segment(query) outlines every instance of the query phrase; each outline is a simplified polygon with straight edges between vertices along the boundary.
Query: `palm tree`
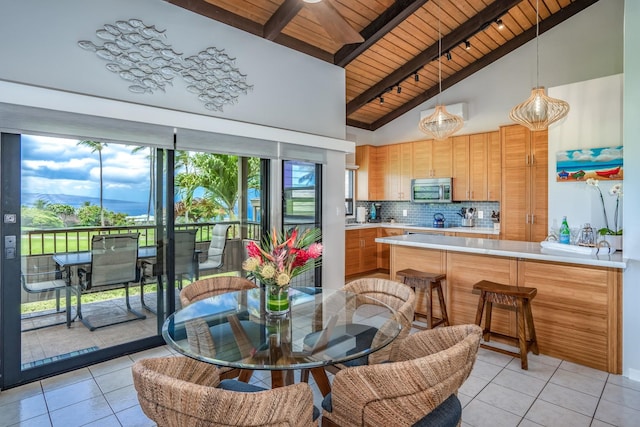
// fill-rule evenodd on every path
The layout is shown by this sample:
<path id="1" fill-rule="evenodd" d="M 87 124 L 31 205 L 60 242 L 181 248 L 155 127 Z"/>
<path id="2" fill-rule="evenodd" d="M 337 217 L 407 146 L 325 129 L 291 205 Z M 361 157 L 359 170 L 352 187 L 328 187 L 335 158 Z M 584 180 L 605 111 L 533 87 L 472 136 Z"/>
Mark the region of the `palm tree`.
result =
<path id="1" fill-rule="evenodd" d="M 92 153 L 98 152 L 99 158 L 99 165 L 100 169 L 99 176 L 99 181 L 100 193 L 99 197 L 100 203 L 100 208 L 101 226 L 104 227 L 105 225 L 104 217 L 103 200 L 103 172 L 102 149 L 108 145 L 105 143 L 89 140 L 78 141 L 77 145 L 83 145 L 90 148 Z"/>
<path id="2" fill-rule="evenodd" d="M 155 168 L 155 150 L 153 147 L 149 147 L 149 154 L 147 157 L 149 160 L 149 173 L 150 183 L 148 199 L 147 214 L 147 224 L 150 220 L 150 215 L 152 203 L 155 206 Z M 132 155 L 140 151 L 146 147 L 139 146 L 132 149 Z"/>

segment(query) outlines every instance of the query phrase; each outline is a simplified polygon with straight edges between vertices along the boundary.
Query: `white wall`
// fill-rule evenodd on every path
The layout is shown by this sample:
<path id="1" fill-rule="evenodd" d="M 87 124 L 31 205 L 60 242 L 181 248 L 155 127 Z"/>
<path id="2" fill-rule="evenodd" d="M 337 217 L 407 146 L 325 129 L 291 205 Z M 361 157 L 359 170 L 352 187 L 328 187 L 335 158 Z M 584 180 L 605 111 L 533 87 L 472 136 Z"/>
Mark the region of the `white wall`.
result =
<path id="1" fill-rule="evenodd" d="M 605 227 L 601 200 L 597 191 L 583 182 L 556 182 L 556 153 L 560 151 L 623 145 L 622 140 L 622 91 L 623 75 L 619 74 L 549 89 L 549 95 L 567 101 L 572 109 L 563 123 L 549 128 L 549 167 L 548 196 L 549 200 L 548 213 L 549 226 L 559 226 L 563 215 L 567 216 L 570 227 L 581 227 L 585 223 L 590 223 L 592 227 L 599 229 Z M 606 181 L 600 180 L 599 185 L 603 194 L 609 222 L 609 227 L 614 228 L 613 220 L 616 198 L 609 194 L 609 188 L 620 181 Z M 624 164 L 624 173 L 629 169 Z M 620 221 L 617 225 L 622 228 Z"/>
<path id="2" fill-rule="evenodd" d="M 0 27 L 0 57 L 2 61 L 0 79 L 171 109 L 294 130 L 345 139 L 344 117 L 345 113 L 344 97 L 345 87 L 344 69 L 216 22 L 163 1 L 153 0 L 113 0 L 105 1 L 67 0 L 30 0 L 26 1 L 0 0 L 0 12 L 3 18 Z M 224 113 L 208 111 L 196 96 L 186 91 L 186 84 L 176 77 L 174 87 L 168 87 L 166 93 L 136 94 L 129 91 L 127 82 L 105 68 L 107 62 L 98 58 L 94 53 L 78 48 L 77 41 L 88 40 L 101 44 L 94 33 L 106 24 L 131 18 L 141 19 L 145 23 L 166 31 L 166 40 L 176 51 L 189 55 L 195 54 L 208 47 L 224 48 L 229 55 L 236 58 L 236 64 L 255 88 L 246 95 L 241 95 L 237 104 L 224 106 Z"/>
<path id="3" fill-rule="evenodd" d="M 623 65 L 622 41 L 623 37 L 622 27 L 624 0 L 602 0 L 540 36 L 539 44 L 540 58 L 540 85 L 548 88 L 621 73 Z M 512 107 L 525 100 L 536 83 L 535 74 L 535 61 L 536 53 L 534 40 L 476 73 L 457 85 L 443 92 L 439 101 L 445 104 L 468 103 L 469 119 L 459 133 L 465 134 L 495 130 L 501 125 L 512 123 L 507 115 Z M 425 135 L 418 129 L 420 111 L 433 108 L 436 102 L 435 98 L 422 104 L 374 132 L 358 131 L 348 127 L 347 132 L 358 135 L 357 145 L 368 144 L 381 145 L 425 139 Z"/>
<path id="4" fill-rule="evenodd" d="M 623 306 L 623 338 L 624 342 L 623 357 L 624 375 L 640 382 L 640 222 L 635 219 L 640 208 L 640 71 L 640 57 L 637 53 L 637 48 L 640 43 L 640 28 L 637 24 L 640 19 L 640 1 L 628 0 L 625 4 L 624 27 L 624 51 L 625 55 L 624 76 L 624 116 L 623 135 L 625 143 L 625 180 L 624 213 L 628 220 L 625 226 L 623 255 L 628 259 L 628 267 L 624 273 Z"/>

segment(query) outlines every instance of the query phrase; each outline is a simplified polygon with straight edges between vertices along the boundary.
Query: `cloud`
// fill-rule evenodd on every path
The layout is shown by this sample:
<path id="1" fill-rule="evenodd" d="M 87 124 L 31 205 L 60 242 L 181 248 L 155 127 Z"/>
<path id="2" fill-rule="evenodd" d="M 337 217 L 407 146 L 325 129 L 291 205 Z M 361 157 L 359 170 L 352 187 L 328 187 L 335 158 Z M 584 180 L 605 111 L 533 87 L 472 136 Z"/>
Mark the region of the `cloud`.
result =
<path id="1" fill-rule="evenodd" d="M 593 161 L 593 151 L 588 149 L 583 149 L 585 150 L 577 150 L 571 153 L 571 160 L 576 161 Z"/>
<path id="2" fill-rule="evenodd" d="M 623 151 L 622 147 L 610 148 L 602 149 L 598 156 L 594 157 L 594 161 L 601 162 L 610 162 L 613 160 L 623 159 Z"/>

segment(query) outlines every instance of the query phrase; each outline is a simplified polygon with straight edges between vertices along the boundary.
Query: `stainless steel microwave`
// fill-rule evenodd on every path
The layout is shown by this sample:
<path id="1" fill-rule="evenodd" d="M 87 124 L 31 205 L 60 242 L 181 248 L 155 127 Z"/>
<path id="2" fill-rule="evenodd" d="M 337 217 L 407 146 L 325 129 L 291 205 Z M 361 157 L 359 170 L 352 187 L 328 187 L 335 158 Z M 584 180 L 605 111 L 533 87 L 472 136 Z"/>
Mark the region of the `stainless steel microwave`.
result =
<path id="1" fill-rule="evenodd" d="M 415 203 L 452 203 L 452 178 L 426 178 L 424 179 L 413 179 L 411 182 L 411 201 Z"/>

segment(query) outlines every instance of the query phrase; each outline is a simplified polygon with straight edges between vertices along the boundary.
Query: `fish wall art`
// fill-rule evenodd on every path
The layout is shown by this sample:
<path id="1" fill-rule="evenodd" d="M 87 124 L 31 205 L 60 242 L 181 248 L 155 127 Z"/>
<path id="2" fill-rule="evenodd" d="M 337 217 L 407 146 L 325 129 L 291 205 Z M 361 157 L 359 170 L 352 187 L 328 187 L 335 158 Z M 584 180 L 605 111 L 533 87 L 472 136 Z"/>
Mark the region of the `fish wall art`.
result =
<path id="1" fill-rule="evenodd" d="M 166 30 L 159 30 L 154 25 L 148 26 L 138 19 L 119 20 L 112 24 L 106 24 L 96 31 L 96 36 L 102 44 L 96 44 L 92 41 L 82 40 L 78 42 L 80 48 L 95 53 L 97 57 L 107 62 L 106 69 L 117 74 L 128 83 L 130 92 L 141 94 L 152 94 L 158 91 L 166 92 L 168 86 L 173 86 L 174 79 L 181 78 L 187 83 L 186 90 L 193 94 L 203 103 L 205 108 L 209 110 L 222 112 L 225 105 L 237 103 L 240 94 L 245 94 L 254 88 L 246 82 L 247 75 L 241 73 L 235 64 L 235 58 L 230 57 L 223 49 L 208 47 L 196 54 L 188 56 L 175 50 L 167 41 Z"/>

